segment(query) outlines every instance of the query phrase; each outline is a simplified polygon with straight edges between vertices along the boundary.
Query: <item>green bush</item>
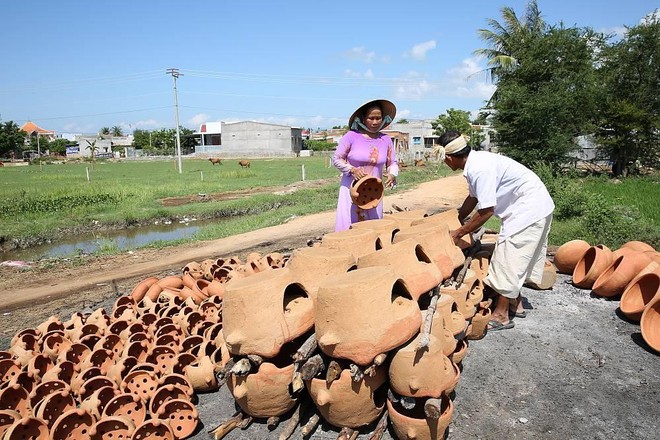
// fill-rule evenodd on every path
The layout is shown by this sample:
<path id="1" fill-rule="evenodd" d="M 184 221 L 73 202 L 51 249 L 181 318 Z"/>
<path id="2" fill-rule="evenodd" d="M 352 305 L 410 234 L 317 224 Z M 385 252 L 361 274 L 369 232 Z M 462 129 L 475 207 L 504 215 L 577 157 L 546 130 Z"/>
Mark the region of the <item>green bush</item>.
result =
<path id="1" fill-rule="evenodd" d="M 581 185 L 580 181 L 567 175 L 556 175 L 548 164 L 538 163 L 534 168 L 534 170 L 544 183 L 555 204 L 554 218 L 557 220 L 566 220 L 581 215 L 585 208 L 587 203 L 587 195 Z"/>
<path id="2" fill-rule="evenodd" d="M 306 140 L 305 143 L 307 149 L 314 151 L 330 151 L 334 150 L 338 145 L 334 142 L 323 140 Z"/>

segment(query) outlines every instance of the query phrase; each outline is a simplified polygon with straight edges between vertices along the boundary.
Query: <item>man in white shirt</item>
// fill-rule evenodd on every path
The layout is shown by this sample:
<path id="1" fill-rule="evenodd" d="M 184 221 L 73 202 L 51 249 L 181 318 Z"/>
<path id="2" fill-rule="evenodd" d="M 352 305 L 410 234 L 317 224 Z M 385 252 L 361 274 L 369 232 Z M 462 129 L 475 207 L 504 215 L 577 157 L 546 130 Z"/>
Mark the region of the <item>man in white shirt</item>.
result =
<path id="1" fill-rule="evenodd" d="M 536 174 L 521 164 L 505 156 L 483 151 L 471 151 L 466 138 L 455 132 L 446 132 L 439 139 L 440 146 L 435 150 L 452 170 L 462 169 L 469 186 L 469 194 L 459 209 L 459 218 L 463 226 L 450 233 L 455 240 L 478 229 L 493 215 L 501 219 L 502 223 L 500 233 L 492 255 L 488 274 L 484 282 L 498 294 L 488 329 L 492 331 L 513 328 L 514 324 L 509 312 L 524 316 L 522 306 L 520 291 L 525 282 L 540 284 L 546 259 L 547 243 L 554 208 L 554 204 L 545 186 Z M 476 212 L 465 222 L 466 217 L 476 208 Z"/>

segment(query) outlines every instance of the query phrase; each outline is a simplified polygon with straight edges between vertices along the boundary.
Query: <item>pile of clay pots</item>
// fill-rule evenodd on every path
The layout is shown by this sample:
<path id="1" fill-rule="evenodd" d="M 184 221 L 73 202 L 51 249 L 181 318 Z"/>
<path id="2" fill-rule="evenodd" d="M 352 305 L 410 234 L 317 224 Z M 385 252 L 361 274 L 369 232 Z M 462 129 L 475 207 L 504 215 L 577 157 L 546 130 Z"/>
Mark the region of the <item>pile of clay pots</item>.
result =
<path id="1" fill-rule="evenodd" d="M 572 240 L 560 246 L 555 255 L 554 262 L 559 272 L 572 275 L 573 284 L 580 289 L 591 289 L 594 295 L 614 299 L 620 299 L 620 312 L 631 321 L 640 324 L 641 333 L 644 340 L 653 350 L 660 354 L 660 254 L 649 244 L 639 241 L 630 241 L 613 251 L 603 244 L 593 246 L 583 240 Z"/>

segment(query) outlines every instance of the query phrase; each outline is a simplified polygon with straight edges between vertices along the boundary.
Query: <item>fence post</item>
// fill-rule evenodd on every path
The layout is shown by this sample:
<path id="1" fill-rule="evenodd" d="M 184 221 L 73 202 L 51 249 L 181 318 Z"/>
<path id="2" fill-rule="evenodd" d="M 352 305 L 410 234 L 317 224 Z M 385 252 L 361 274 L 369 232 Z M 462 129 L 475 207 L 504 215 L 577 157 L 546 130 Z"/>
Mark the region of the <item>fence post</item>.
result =
<path id="1" fill-rule="evenodd" d="M 86 167 L 86 173 L 87 181 L 89 182 L 90 180 L 89 167 Z"/>
<path id="2" fill-rule="evenodd" d="M 305 166 L 306 165 L 302 164 L 302 181 L 305 181 Z"/>

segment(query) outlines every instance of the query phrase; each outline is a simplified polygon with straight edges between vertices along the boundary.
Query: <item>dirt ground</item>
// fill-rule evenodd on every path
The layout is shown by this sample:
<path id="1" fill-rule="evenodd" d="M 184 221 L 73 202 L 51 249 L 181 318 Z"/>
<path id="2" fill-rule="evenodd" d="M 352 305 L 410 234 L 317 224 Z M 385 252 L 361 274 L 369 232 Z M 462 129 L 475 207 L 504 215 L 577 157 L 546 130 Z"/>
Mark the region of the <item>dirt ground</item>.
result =
<path id="1" fill-rule="evenodd" d="M 638 326 L 619 317 L 617 301 L 599 299 L 571 285 L 569 276 L 560 275 L 551 291 L 523 290 L 528 317 L 516 319 L 514 329 L 488 333 L 484 339 L 470 342 L 454 401 L 454 414 L 448 435 L 449 439 L 656 439 L 660 426 L 657 416 L 660 409 L 660 356 L 651 352 L 643 342 Z M 307 241 L 333 230 L 334 211 L 294 219 L 285 224 L 227 238 L 158 251 L 148 250 L 95 259 L 76 269 L 61 267 L 26 270 L 14 267 L 0 267 L 0 350 L 8 348 L 12 335 L 23 328 L 35 326 L 52 315 L 67 318 L 76 311 L 101 307 L 110 308 L 117 296 L 129 293 L 142 278 L 178 273 L 186 263 L 212 257 L 243 256 L 250 252 L 287 252 L 306 245 Z M 462 175 L 421 184 L 417 189 L 385 197 L 385 209 L 394 203 L 402 208 L 436 210 L 458 206 L 467 191 Z M 234 415 L 234 402 L 224 386 L 220 391 L 199 395 L 200 426 L 193 439 L 210 439 L 207 431 Z M 285 423 L 270 433 L 262 419 L 243 430 L 234 430 L 226 439 L 276 438 Z M 337 430 L 324 424 L 311 438 L 337 438 Z M 367 439 L 372 427 L 365 427 L 358 438 Z M 385 438 L 393 438 L 390 431 Z"/>

